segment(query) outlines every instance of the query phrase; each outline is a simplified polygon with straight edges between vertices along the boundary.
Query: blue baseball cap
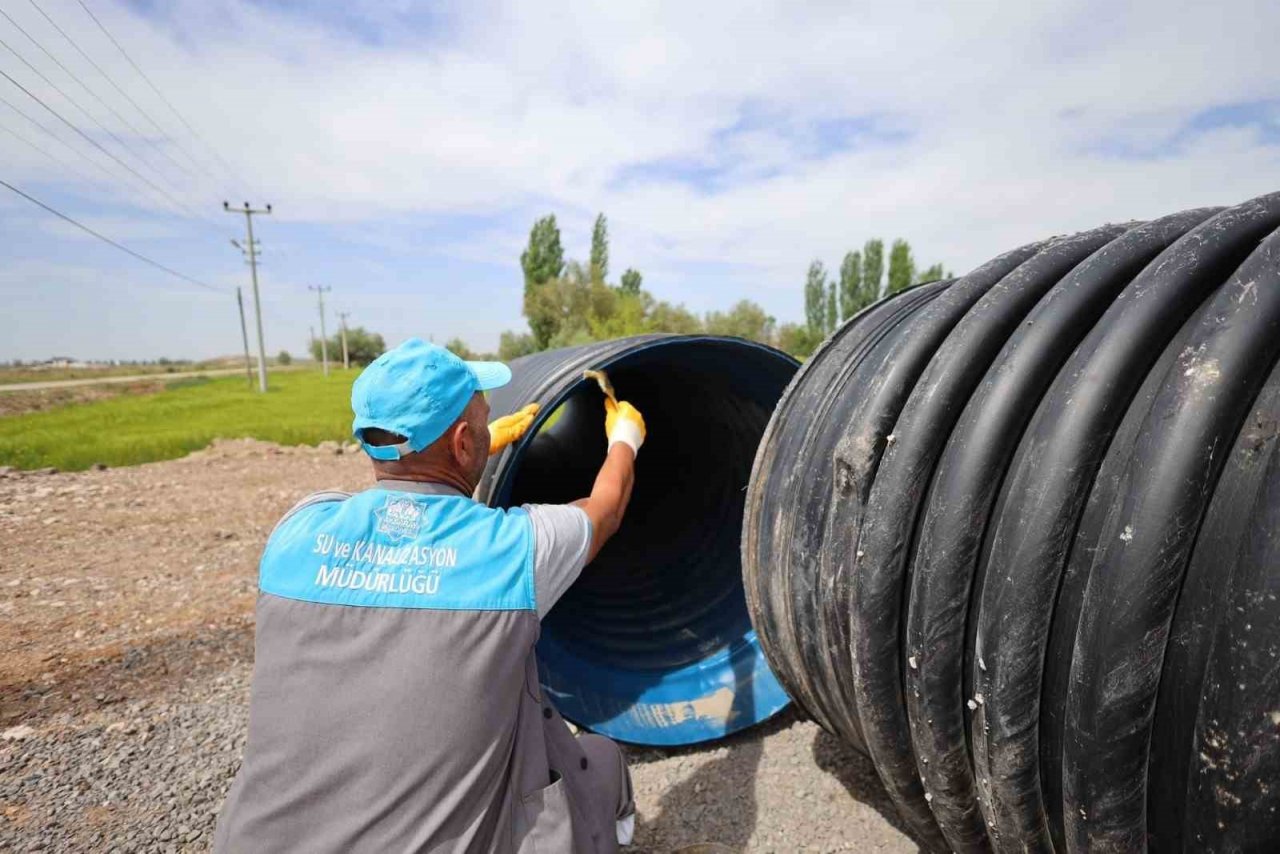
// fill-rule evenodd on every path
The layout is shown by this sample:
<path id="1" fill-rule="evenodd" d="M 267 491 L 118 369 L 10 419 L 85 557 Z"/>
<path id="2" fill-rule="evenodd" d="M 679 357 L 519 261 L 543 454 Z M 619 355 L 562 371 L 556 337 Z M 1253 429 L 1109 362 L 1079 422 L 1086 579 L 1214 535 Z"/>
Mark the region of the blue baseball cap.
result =
<path id="1" fill-rule="evenodd" d="M 395 460 L 405 454 L 421 451 L 441 436 L 462 414 L 475 392 L 495 389 L 506 385 L 512 378 L 510 369 L 501 362 L 470 362 L 462 360 L 446 348 L 414 338 L 381 355 L 368 365 L 353 384 L 351 401 L 354 414 L 352 433 L 370 456 L 380 460 Z M 372 426 L 407 438 L 405 442 L 390 446 L 373 446 L 363 440 L 363 431 Z"/>

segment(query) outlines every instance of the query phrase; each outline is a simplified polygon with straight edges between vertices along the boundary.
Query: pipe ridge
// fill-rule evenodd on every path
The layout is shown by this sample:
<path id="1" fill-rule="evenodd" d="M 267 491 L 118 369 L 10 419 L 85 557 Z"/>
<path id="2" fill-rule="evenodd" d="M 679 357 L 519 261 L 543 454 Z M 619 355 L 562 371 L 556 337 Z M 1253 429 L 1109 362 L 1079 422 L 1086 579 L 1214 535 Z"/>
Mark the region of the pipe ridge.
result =
<path id="1" fill-rule="evenodd" d="M 1074 650 L 1067 710 L 1064 767 L 1064 819 L 1069 847 L 1146 839 L 1146 772 L 1152 720 L 1170 622 L 1196 537 L 1223 464 L 1222 448 L 1234 438 L 1280 352 L 1280 233 L 1267 237 L 1214 296 L 1161 388 L 1125 473 L 1125 487 L 1118 492 L 1086 589 Z M 1099 620 L 1097 608 L 1102 601 L 1128 605 L 1108 621 Z M 1079 680 L 1080 673 L 1095 674 L 1089 681 Z"/>

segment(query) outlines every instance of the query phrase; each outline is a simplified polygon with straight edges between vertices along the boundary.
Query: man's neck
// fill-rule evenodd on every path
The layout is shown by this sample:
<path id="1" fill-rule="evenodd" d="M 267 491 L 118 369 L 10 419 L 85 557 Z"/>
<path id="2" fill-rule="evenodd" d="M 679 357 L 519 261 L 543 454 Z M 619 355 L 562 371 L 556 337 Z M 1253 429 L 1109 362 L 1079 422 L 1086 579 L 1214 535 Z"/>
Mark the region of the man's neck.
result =
<path id="1" fill-rule="evenodd" d="M 462 491 L 452 485 L 437 482 L 417 481 L 404 481 L 387 478 L 379 479 L 374 488 L 387 491 L 412 493 L 424 495 L 453 496 L 471 498 L 470 494 Z"/>
<path id="2" fill-rule="evenodd" d="M 402 484 L 411 483 L 446 487 L 463 495 L 471 495 L 475 489 L 463 479 L 452 472 L 391 472 L 375 470 L 375 479 L 381 484 L 401 483 Z"/>

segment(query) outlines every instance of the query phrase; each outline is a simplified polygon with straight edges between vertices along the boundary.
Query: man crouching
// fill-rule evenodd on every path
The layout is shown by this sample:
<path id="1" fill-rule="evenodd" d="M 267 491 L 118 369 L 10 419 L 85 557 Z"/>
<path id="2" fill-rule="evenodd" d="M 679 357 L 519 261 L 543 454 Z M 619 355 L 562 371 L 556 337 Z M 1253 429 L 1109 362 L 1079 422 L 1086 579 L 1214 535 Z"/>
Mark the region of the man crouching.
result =
<path id="1" fill-rule="evenodd" d="M 512 373 L 501 363 L 464 362 L 445 349 L 413 339 L 373 361 L 352 386 L 353 432 L 373 461 L 376 486 L 354 495 L 331 492 L 311 495 L 289 511 L 272 532 L 262 558 L 248 739 L 242 764 L 217 822 L 215 852 L 611 852 L 630 841 L 635 816 L 629 773 L 619 747 L 599 735 L 573 736 L 540 688 L 534 652 L 540 621 L 618 528 L 632 492 L 635 456 L 646 434 L 642 417 L 629 403 L 606 401 L 607 454 L 590 496 L 568 505 L 530 505 L 508 510 L 490 508 L 471 499 L 489 455 L 522 437 L 537 413 L 536 404 L 488 425 L 489 408 L 482 392 L 506 385 Z"/>

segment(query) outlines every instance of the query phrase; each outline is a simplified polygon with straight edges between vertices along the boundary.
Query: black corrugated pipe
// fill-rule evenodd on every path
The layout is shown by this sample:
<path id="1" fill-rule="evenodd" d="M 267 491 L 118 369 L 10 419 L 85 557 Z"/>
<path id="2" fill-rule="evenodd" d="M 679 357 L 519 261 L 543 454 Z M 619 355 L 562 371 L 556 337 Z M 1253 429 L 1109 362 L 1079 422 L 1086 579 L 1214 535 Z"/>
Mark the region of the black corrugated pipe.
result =
<path id="1" fill-rule="evenodd" d="M 646 418 L 647 440 L 638 458 L 636 484 L 623 527 L 543 622 L 539 659 L 542 685 L 568 719 L 624 741 L 648 744 L 686 744 L 717 738 L 770 717 L 789 703 L 759 648 L 744 602 L 739 548 L 745 493 L 756 449 L 776 402 L 798 367 L 794 358 L 772 348 L 733 337 L 648 335 L 547 352 L 512 361 L 513 383 L 489 394 L 494 417 L 537 401 L 543 408 L 524 440 L 489 461 L 476 497 L 494 506 L 571 501 L 589 494 L 605 452 L 603 396 L 595 383 L 583 379 L 583 369 L 606 369 L 620 397 L 633 403 Z"/>
<path id="2" fill-rule="evenodd" d="M 1003 255 L 958 280 L 911 289 L 872 306 L 839 329 L 802 368 L 784 395 L 760 446 L 745 509 L 743 563 L 749 610 L 769 662 L 799 705 L 821 724 L 868 754 L 912 833 L 929 849 L 961 851 L 1280 850 L 1280 456 L 1274 453 L 1280 418 L 1280 193 L 1224 210 L 1204 209 L 1047 240 Z"/>

